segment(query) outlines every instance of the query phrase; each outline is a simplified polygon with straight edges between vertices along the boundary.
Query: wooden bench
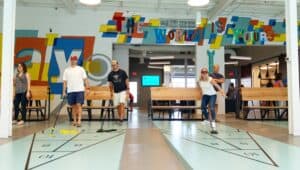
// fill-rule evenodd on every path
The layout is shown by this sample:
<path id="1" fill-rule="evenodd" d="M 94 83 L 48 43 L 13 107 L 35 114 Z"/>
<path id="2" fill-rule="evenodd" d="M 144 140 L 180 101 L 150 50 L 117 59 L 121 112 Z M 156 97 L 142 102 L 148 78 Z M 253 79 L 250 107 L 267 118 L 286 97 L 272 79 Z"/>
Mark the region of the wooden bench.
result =
<path id="1" fill-rule="evenodd" d="M 50 91 L 48 86 L 43 85 L 39 86 L 37 85 L 33 85 L 30 90 L 31 92 L 31 99 L 29 100 L 26 108 L 28 113 L 28 118 L 27 120 L 49 120 L 50 112 Z M 34 111 L 37 113 L 37 117 L 34 119 L 31 118 L 31 112 Z M 41 118 L 40 116 L 41 114 Z"/>
<path id="2" fill-rule="evenodd" d="M 88 119 L 89 121 L 94 120 L 101 120 L 106 118 L 103 117 L 103 113 L 106 111 L 108 115 L 108 118 L 107 116 L 106 120 L 117 120 L 114 114 L 116 107 L 114 106 L 112 101 L 113 99 L 111 95 L 110 90 L 108 86 L 91 86 L 90 88 L 90 92 L 85 94 L 85 98 L 86 104 L 83 105 L 82 108 L 83 111 L 87 111 L 88 113 Z M 100 119 L 93 119 L 92 116 L 92 111 L 94 110 L 100 110 Z M 70 121 L 72 120 L 72 110 L 71 106 L 68 106 L 67 109 Z M 125 107 L 127 115 L 127 119 L 128 117 L 129 111 L 127 107 Z M 111 116 L 113 118 L 110 118 L 110 114 Z M 108 101 L 108 105 L 106 104 Z M 84 120 L 86 119 L 81 119 Z"/>
<path id="3" fill-rule="evenodd" d="M 261 119 L 264 120 L 267 114 L 268 116 L 270 112 L 270 111 L 274 111 L 275 119 L 278 120 L 282 119 L 285 114 L 288 114 L 288 106 L 279 106 L 272 104 L 278 101 L 288 101 L 288 97 L 287 88 L 241 88 L 241 94 L 243 103 L 242 107 L 242 111 L 244 115 L 244 119 L 248 119 L 248 116 L 251 110 L 259 110 L 260 112 Z M 246 105 L 244 105 L 245 101 L 247 104 L 249 100 L 252 104 L 256 101 L 260 103 L 256 105 L 254 104 L 250 105 L 252 106 Z M 263 102 L 270 104 L 268 105 L 264 105 L 260 104 Z M 280 110 L 284 110 L 281 112 L 280 114 Z"/>
<path id="4" fill-rule="evenodd" d="M 193 111 L 191 110 L 201 109 L 201 106 L 191 105 L 179 105 L 172 103 L 169 102 L 172 101 L 192 101 L 195 103 L 196 101 L 200 101 L 202 97 L 201 89 L 199 88 L 182 88 L 162 87 L 151 87 L 150 89 L 151 95 L 150 108 L 149 110 L 151 118 L 154 119 L 153 115 L 155 110 L 156 111 L 168 111 L 169 113 L 169 118 L 166 120 L 179 120 L 177 119 L 172 119 L 172 110 L 186 110 Z M 188 112 L 188 120 L 191 119 L 191 112 Z M 192 119 L 195 120 L 197 119 Z"/>

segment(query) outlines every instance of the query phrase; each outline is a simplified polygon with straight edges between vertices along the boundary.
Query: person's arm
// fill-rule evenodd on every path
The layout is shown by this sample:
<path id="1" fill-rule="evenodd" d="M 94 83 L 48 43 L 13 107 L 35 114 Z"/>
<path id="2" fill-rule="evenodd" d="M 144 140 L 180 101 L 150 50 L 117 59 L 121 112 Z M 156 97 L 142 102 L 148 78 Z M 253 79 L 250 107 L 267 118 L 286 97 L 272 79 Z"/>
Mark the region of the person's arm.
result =
<path id="1" fill-rule="evenodd" d="M 63 87 L 62 96 L 65 97 L 66 97 L 66 93 L 67 83 L 67 76 L 66 69 L 63 74 Z"/>
<path id="2" fill-rule="evenodd" d="M 90 89 L 89 83 L 87 78 L 84 79 L 84 80 L 86 92 L 89 93 Z"/>
<path id="3" fill-rule="evenodd" d="M 124 76 L 126 88 L 127 96 L 129 95 L 130 86 L 129 85 L 129 78 L 126 72 L 124 70 Z"/>
<path id="4" fill-rule="evenodd" d="M 128 77 L 125 81 L 126 85 L 126 90 L 129 94 L 130 87 L 129 89 L 129 81 Z"/>
<path id="5" fill-rule="evenodd" d="M 67 81 L 64 80 L 63 83 L 63 91 L 62 96 L 65 97 L 66 97 L 66 91 L 67 85 Z"/>
<path id="6" fill-rule="evenodd" d="M 219 85 L 216 81 L 215 79 L 212 79 L 210 82 L 213 86 L 217 88 L 217 89 L 221 94 L 221 95 L 225 96 L 225 92 L 224 91 Z"/>
<path id="7" fill-rule="evenodd" d="M 215 79 L 216 81 L 216 83 L 221 83 L 221 84 L 225 82 L 225 79 L 223 78 L 218 78 L 220 79 Z"/>
<path id="8" fill-rule="evenodd" d="M 109 81 L 109 86 L 111 97 L 113 96 L 113 83 Z"/>
<path id="9" fill-rule="evenodd" d="M 27 91 L 26 96 L 29 100 L 30 96 L 31 84 L 31 79 L 29 74 L 27 73 L 26 72 L 27 86 Z"/>
<path id="10" fill-rule="evenodd" d="M 88 81 L 87 74 L 84 68 L 82 67 L 81 66 L 82 74 L 82 78 L 84 82 L 85 90 L 86 93 L 89 93 L 90 89 L 89 82 Z"/>
<path id="11" fill-rule="evenodd" d="M 280 82 L 280 87 L 285 87 L 285 85 L 284 85 L 282 80 L 280 80 L 279 84 Z"/>

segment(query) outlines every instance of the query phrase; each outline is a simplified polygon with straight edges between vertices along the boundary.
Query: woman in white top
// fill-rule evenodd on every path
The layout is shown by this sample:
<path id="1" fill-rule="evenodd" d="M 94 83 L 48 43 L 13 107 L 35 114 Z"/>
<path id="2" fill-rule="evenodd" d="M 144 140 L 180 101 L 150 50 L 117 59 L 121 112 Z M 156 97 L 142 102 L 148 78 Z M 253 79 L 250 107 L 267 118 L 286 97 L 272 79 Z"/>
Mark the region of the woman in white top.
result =
<path id="1" fill-rule="evenodd" d="M 217 93 L 214 87 L 214 85 L 223 96 L 224 96 L 224 92 L 222 88 L 215 82 L 213 78 L 208 75 L 208 69 L 206 68 L 202 68 L 200 74 L 199 82 L 198 84 L 200 87 L 202 91 L 202 101 L 201 105 L 202 115 L 203 113 L 205 118 L 204 123 L 208 125 L 209 115 L 207 108 L 207 106 L 208 104 L 210 109 L 211 115 L 211 119 L 210 124 L 212 129 L 211 133 L 213 134 L 217 134 L 218 133 L 216 128 L 215 119 L 216 121 L 215 105 L 217 94 Z"/>

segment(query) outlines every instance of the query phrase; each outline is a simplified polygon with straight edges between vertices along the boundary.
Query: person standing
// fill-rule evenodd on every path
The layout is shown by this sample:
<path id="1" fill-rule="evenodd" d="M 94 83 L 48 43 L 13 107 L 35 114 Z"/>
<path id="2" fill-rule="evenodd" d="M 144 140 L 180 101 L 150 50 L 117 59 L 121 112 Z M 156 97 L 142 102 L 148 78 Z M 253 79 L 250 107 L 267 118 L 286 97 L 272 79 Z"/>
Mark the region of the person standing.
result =
<path id="1" fill-rule="evenodd" d="M 129 92 L 129 105 L 130 111 L 133 111 L 133 107 L 134 97 L 132 94 L 132 93 Z"/>
<path id="2" fill-rule="evenodd" d="M 230 83 L 230 86 L 229 86 L 226 94 L 227 98 L 231 100 L 235 100 L 235 88 L 233 83 Z"/>
<path id="3" fill-rule="evenodd" d="M 208 75 L 208 71 L 207 68 L 202 68 L 200 74 L 198 85 L 201 89 L 202 93 L 202 99 L 201 108 L 202 112 L 204 115 L 205 121 L 204 119 L 204 124 L 210 124 L 212 130 L 211 131 L 212 134 L 217 134 L 218 132 L 216 127 L 216 123 L 215 121 L 216 119 L 215 104 L 217 96 L 217 91 L 216 93 L 215 87 L 224 97 L 225 95 L 223 90 L 213 78 Z M 209 114 L 207 107 L 208 105 L 210 108 L 211 117 Z"/>
<path id="4" fill-rule="evenodd" d="M 70 67 L 66 68 L 63 74 L 63 97 L 67 96 L 68 102 L 68 103 L 72 108 L 72 113 L 73 121 L 72 125 L 75 126 L 80 127 L 81 125 L 82 105 L 84 102 L 84 93 L 86 88 L 86 93 L 89 93 L 89 85 L 86 73 L 84 69 L 80 66 L 78 66 L 78 60 L 77 56 L 72 56 L 70 60 L 71 62 Z M 67 95 L 66 93 L 67 90 Z"/>
<path id="5" fill-rule="evenodd" d="M 285 87 L 283 82 L 282 79 L 282 75 L 281 73 L 277 73 L 275 76 L 275 80 L 273 84 L 273 87 L 276 88 L 280 88 Z M 276 118 L 280 118 L 281 117 L 281 113 L 283 113 L 283 110 L 281 109 L 277 109 L 276 108 L 275 113 Z M 274 106 L 280 106 L 284 105 L 285 102 L 281 101 L 274 101 L 273 104 L 274 102 Z"/>
<path id="6" fill-rule="evenodd" d="M 112 71 L 109 73 L 108 78 L 109 85 L 111 93 L 111 96 L 113 96 L 113 102 L 114 106 L 116 106 L 118 110 L 118 114 L 119 118 L 121 124 L 124 118 L 125 106 L 127 96 L 129 93 L 129 80 L 126 72 L 123 70 L 119 68 L 119 64 L 116 60 L 112 60 L 111 67 L 112 65 Z"/>
<path id="7" fill-rule="evenodd" d="M 273 84 L 273 87 L 277 88 L 280 87 L 284 87 L 284 84 L 282 80 L 282 74 L 281 73 L 277 73 L 275 76 L 275 80 Z"/>
<path id="8" fill-rule="evenodd" d="M 216 83 L 222 88 L 222 85 L 225 81 L 225 79 L 223 75 L 219 73 L 220 69 L 220 66 L 217 64 L 216 63 L 213 67 L 213 73 L 210 73 L 209 76 L 213 78 Z M 219 109 L 219 107 L 218 109 L 221 98 L 218 94 L 217 96 L 215 107 L 215 110 L 217 114 Z M 214 87 L 216 91 L 220 91 L 215 87 Z"/>
<path id="9" fill-rule="evenodd" d="M 30 75 L 28 74 L 26 65 L 23 63 L 17 65 L 17 73 L 14 79 L 15 94 L 14 101 L 14 111 L 15 115 L 13 123 L 14 124 L 23 125 L 26 120 L 26 108 L 27 102 L 30 97 L 30 86 L 31 82 Z M 20 110 L 19 106 L 21 102 L 21 110 L 22 120 L 19 121 L 18 117 L 19 115 Z"/>

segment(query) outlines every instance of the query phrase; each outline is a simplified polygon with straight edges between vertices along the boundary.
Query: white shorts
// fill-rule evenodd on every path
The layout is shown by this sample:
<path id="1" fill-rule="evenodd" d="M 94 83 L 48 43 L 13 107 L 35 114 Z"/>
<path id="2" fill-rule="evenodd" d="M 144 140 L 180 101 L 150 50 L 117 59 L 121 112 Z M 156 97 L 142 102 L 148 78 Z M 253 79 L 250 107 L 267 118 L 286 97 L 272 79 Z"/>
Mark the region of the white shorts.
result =
<path id="1" fill-rule="evenodd" d="M 114 92 L 113 101 L 113 105 L 116 106 L 120 105 L 121 103 L 125 105 L 127 104 L 127 100 L 126 99 L 127 95 L 126 91 L 121 91 L 123 92 L 115 93 Z"/>

